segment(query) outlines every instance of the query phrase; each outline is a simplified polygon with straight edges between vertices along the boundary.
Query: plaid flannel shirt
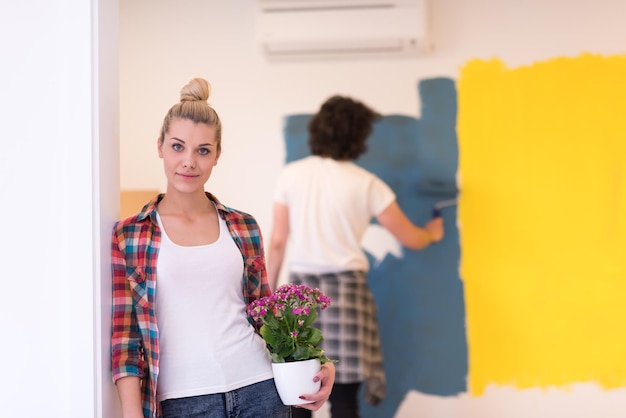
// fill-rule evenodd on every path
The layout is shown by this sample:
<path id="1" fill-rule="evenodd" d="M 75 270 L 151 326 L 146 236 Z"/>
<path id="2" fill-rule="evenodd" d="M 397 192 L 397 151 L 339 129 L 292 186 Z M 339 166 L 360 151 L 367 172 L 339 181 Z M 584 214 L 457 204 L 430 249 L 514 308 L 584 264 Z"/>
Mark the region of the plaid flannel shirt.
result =
<path id="1" fill-rule="evenodd" d="M 156 301 L 155 284 L 157 279 L 156 268 L 161 235 L 156 219 L 156 206 L 164 195 L 160 194 L 142 208 L 142 212 L 116 223 L 113 233 L 111 247 L 113 283 L 112 334 L 111 350 L 112 356 L 112 378 L 114 382 L 125 376 L 138 376 L 141 380 L 141 392 L 144 417 L 160 417 L 160 409 L 156 401 L 156 392 L 159 367 L 159 339 L 155 308 Z M 267 278 L 261 232 L 256 221 L 251 215 L 231 209 L 223 205 L 210 193 L 206 193 L 208 199 L 215 203 L 219 214 L 226 222 L 231 235 L 242 254 L 244 266 L 242 289 L 245 302 L 249 303 L 261 297 L 271 294 Z"/>

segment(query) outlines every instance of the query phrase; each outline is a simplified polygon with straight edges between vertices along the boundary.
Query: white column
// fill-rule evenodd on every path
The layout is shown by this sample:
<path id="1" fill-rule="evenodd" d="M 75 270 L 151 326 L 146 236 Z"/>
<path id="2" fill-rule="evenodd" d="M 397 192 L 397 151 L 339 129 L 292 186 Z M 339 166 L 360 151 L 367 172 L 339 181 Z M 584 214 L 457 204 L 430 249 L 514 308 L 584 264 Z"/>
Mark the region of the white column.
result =
<path id="1" fill-rule="evenodd" d="M 23 0 L 0 3 L 0 279 L 0 414 L 9 417 L 57 418 L 116 417 L 117 412 L 108 370 L 108 327 L 110 282 L 108 261 L 108 242 L 112 223 L 117 214 L 119 189 L 118 126 L 117 0 L 67 0 L 63 1 Z"/>

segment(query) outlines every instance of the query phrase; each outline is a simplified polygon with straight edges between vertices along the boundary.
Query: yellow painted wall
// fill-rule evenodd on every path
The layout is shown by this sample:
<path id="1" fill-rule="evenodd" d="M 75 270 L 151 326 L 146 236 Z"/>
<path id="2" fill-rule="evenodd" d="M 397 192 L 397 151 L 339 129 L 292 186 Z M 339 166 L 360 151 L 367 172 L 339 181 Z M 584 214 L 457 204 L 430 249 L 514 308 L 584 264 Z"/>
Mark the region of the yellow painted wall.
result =
<path id="1" fill-rule="evenodd" d="M 459 105 L 458 130 L 460 156 L 459 161 L 461 195 L 459 209 L 462 254 L 461 271 L 466 293 L 470 392 L 475 395 L 481 395 L 489 384 L 510 385 L 520 388 L 561 386 L 576 382 L 596 382 L 606 388 L 626 386 L 626 56 L 605 56 L 585 54 L 574 58 L 560 58 L 517 68 L 508 68 L 500 61 L 471 60 L 462 69 L 458 83 Z"/>

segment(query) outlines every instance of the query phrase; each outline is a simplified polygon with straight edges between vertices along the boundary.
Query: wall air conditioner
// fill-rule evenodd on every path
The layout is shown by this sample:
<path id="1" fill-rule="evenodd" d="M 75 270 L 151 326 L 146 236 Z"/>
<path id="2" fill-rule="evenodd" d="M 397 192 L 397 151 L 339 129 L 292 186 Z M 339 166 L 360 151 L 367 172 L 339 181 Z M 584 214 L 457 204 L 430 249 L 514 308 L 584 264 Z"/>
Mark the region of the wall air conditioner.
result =
<path id="1" fill-rule="evenodd" d="M 431 51 L 429 35 L 427 13 L 428 0 L 258 0 L 257 30 L 259 43 L 265 55 L 271 60 L 325 58 L 342 58 L 372 56 L 418 56 Z"/>

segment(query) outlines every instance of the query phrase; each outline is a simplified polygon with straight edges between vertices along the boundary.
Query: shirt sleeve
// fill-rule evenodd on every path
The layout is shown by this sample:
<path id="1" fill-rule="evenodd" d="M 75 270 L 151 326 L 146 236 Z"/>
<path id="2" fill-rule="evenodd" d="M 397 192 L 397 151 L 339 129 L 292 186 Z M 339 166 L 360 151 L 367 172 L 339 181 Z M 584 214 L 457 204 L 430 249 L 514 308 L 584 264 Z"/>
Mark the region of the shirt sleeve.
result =
<path id="1" fill-rule="evenodd" d="M 396 196 L 392 189 L 383 181 L 381 179 L 374 175 L 370 184 L 369 203 L 371 213 L 376 217 L 392 203 L 396 200 Z"/>
<path id="2" fill-rule="evenodd" d="M 125 376 L 132 376 L 143 377 L 144 361 L 143 362 L 141 336 L 134 307 L 134 303 L 126 271 L 126 263 L 124 255 L 120 248 L 120 235 L 123 240 L 123 233 L 116 227 L 112 237 L 111 248 L 112 281 L 113 285 L 112 294 L 112 335 L 111 344 L 112 378 L 114 382 Z"/>

